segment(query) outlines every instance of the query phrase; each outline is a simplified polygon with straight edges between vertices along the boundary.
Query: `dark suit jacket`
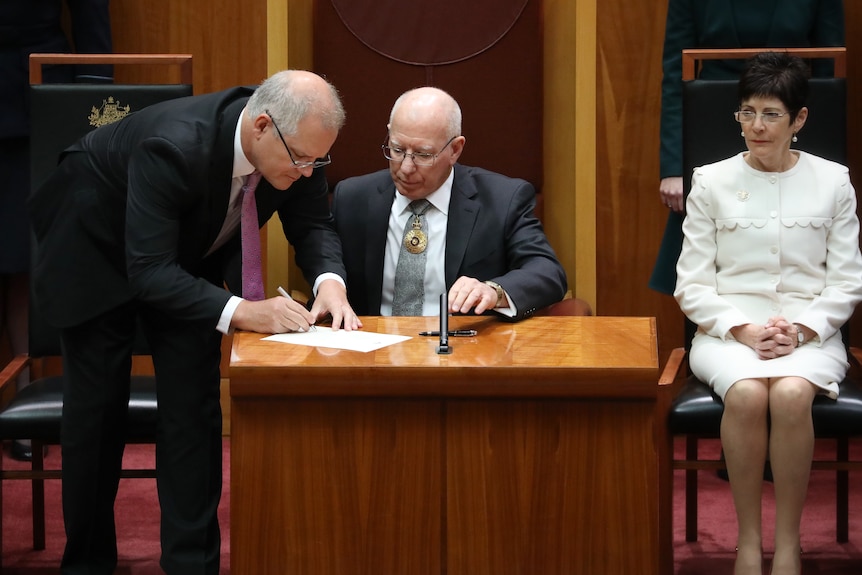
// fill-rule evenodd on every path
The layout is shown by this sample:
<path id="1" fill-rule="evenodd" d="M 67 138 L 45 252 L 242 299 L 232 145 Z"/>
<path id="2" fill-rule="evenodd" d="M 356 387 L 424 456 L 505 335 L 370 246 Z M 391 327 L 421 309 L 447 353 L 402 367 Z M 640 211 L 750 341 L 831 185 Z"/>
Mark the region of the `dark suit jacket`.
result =
<path id="1" fill-rule="evenodd" d="M 65 151 L 60 166 L 30 200 L 31 219 L 38 242 L 37 262 L 33 278 L 37 303 L 51 322 L 60 327 L 73 326 L 135 298 L 179 318 L 215 326 L 230 294 L 222 288 L 227 265 L 239 248 L 238 235 L 212 255 L 204 256 L 222 228 L 230 193 L 235 123 L 253 89 L 236 88 L 213 94 L 177 99 L 149 106 L 116 123 L 93 131 Z M 344 276 L 339 240 L 333 230 L 324 172 L 320 168 L 309 178 L 301 178 L 285 191 L 276 190 L 263 179 L 255 192 L 261 225 L 278 211 L 287 238 L 295 248 L 298 264 L 311 281 L 326 270 Z"/>
<path id="2" fill-rule="evenodd" d="M 482 281 L 493 280 L 501 285 L 518 308 L 519 319 L 532 315 L 535 310 L 562 299 L 567 289 L 565 273 L 534 214 L 535 194 L 533 186 L 524 180 L 509 178 L 486 170 L 456 164 L 448 220 L 444 269 L 447 289 L 460 276 L 474 277 Z M 388 169 L 371 174 L 347 179 L 336 185 L 332 207 L 337 229 L 343 245 L 349 301 L 358 315 L 378 315 L 380 311 L 383 277 L 383 264 L 389 215 L 396 190 Z"/>

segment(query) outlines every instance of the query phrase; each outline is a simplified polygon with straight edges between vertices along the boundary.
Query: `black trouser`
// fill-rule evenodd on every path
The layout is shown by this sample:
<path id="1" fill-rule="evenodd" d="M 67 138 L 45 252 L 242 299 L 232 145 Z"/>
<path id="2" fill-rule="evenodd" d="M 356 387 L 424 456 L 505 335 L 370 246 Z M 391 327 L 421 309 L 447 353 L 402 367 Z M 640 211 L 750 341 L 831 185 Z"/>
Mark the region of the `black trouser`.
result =
<path id="1" fill-rule="evenodd" d="M 177 320 L 148 308 L 139 314 L 153 357 L 157 382 L 159 425 L 156 447 L 157 482 L 161 512 L 162 568 L 170 575 L 218 575 L 220 554 L 220 533 L 216 514 L 221 493 L 222 466 L 221 413 L 219 399 L 220 334 L 210 326 Z M 64 517 L 67 539 L 61 571 L 67 575 L 89 575 L 113 573 L 117 560 L 114 506 L 123 454 L 131 361 L 135 332 L 136 304 L 128 304 L 62 332 L 65 375 L 62 447 Z"/>

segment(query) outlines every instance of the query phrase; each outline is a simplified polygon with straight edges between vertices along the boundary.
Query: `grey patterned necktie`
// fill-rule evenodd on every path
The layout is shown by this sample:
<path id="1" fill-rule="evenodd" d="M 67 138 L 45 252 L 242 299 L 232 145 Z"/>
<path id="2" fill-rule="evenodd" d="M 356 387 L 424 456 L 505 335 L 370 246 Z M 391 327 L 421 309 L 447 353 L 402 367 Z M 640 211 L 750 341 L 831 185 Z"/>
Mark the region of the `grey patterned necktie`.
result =
<path id="1" fill-rule="evenodd" d="M 405 227 L 395 274 L 394 294 L 392 310 L 392 316 L 422 316 L 424 296 L 424 279 L 427 254 L 426 248 L 428 239 L 425 213 L 432 205 L 425 199 L 412 201 L 409 208 L 413 215 L 409 217 Z"/>

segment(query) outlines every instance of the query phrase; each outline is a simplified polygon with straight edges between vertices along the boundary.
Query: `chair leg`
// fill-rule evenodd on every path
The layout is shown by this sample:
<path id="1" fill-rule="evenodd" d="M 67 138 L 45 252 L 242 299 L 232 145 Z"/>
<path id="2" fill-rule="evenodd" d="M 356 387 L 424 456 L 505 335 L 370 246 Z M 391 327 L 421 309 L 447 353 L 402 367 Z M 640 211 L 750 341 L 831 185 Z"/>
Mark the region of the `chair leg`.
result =
<path id="1" fill-rule="evenodd" d="M 685 471 L 685 538 L 687 542 L 693 542 L 697 541 L 697 537 L 698 495 L 697 490 L 698 478 L 696 469 L 689 469 Z M 694 436 L 686 436 L 686 459 L 692 461 L 698 459 L 698 438 Z"/>
<path id="2" fill-rule="evenodd" d="M 45 504 L 44 479 L 32 479 L 32 495 L 33 547 L 37 550 L 45 550 L 45 533 L 46 529 L 45 520 Z M 32 468 L 35 472 L 44 470 L 44 447 L 41 441 L 32 440 L 31 444 L 32 452 Z"/>
<path id="3" fill-rule="evenodd" d="M 836 538 L 838 543 L 847 543 L 849 540 L 849 470 L 836 470 Z M 849 440 L 847 437 L 837 438 L 836 451 L 836 459 L 839 463 L 849 461 Z"/>
<path id="4" fill-rule="evenodd" d="M 0 478 L 0 573 L 4 572 L 3 571 L 2 563 L 3 551 L 3 535 L 2 537 L 3 530 L 2 526 L 3 508 L 3 492 L 2 488 L 4 479 Z M 3 445 L 0 441 L 0 472 L 2 472 L 3 466 Z"/>

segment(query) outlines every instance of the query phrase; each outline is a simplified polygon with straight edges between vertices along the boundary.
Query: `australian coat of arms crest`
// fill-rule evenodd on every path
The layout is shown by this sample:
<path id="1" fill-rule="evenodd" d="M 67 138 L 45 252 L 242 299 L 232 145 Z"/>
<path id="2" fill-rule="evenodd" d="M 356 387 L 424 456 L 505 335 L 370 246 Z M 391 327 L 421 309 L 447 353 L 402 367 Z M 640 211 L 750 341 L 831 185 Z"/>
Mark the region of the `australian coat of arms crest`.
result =
<path id="1" fill-rule="evenodd" d="M 88 118 L 91 126 L 98 127 L 113 123 L 121 119 L 130 113 L 130 105 L 123 106 L 110 95 L 103 103 L 101 107 L 93 106 L 90 114 Z"/>

